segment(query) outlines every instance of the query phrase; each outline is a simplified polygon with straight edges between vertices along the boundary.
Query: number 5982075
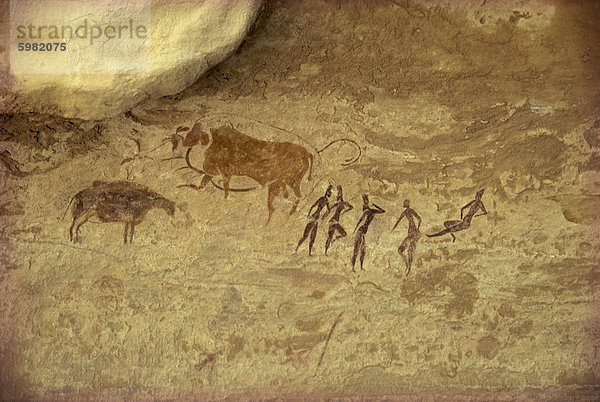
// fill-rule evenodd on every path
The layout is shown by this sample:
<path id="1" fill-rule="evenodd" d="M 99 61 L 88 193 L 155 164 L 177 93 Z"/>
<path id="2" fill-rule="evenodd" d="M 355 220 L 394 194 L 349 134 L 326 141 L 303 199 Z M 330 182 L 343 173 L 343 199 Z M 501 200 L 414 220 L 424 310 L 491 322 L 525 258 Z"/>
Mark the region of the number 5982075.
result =
<path id="1" fill-rule="evenodd" d="M 20 42 L 22 43 L 18 43 L 18 51 L 35 51 L 39 52 L 52 51 L 66 51 L 66 43 L 60 43 L 56 42 L 52 43 L 48 42 L 49 43 L 24 43 Z"/>

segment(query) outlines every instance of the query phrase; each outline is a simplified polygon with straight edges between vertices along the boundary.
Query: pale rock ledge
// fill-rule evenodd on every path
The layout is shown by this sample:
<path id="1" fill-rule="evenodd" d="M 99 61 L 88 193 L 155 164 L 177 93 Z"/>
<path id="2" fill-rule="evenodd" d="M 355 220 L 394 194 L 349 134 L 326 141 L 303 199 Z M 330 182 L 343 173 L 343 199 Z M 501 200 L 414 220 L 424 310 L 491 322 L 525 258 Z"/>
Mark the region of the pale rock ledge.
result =
<path id="1" fill-rule="evenodd" d="M 116 41 L 106 41 L 133 61 L 123 67 L 112 49 L 88 46 L 82 41 L 73 44 L 69 52 L 51 54 L 38 52 L 17 53 L 18 42 L 46 42 L 38 39 L 16 39 L 17 35 L 15 14 L 21 13 L 27 17 L 36 16 L 35 26 L 47 25 L 69 18 L 70 8 L 66 11 L 61 2 L 29 2 L 33 10 L 18 10 L 29 1 L 14 3 L 11 9 L 9 0 L 0 0 L 0 96 L 0 113 L 30 112 L 47 113 L 59 116 L 92 120 L 102 119 L 126 111 L 146 100 L 178 93 L 193 83 L 205 72 L 231 55 L 240 45 L 254 23 L 260 11 L 262 0 L 215 0 L 193 1 L 146 0 L 147 41 L 127 47 L 125 52 Z M 81 18 L 89 16 L 88 25 L 99 20 L 103 30 L 109 25 L 104 21 L 122 20 L 127 14 L 139 19 L 139 2 L 105 1 L 105 13 L 99 16 L 81 9 Z M 56 64 L 44 74 L 43 64 L 52 65 L 53 58 L 64 57 L 65 69 L 57 72 Z M 86 48 L 79 55 L 73 48 L 78 45 Z M 79 70 L 70 68 L 74 65 L 85 66 Z M 44 28 L 43 34 L 49 36 L 48 28 Z M 20 65 L 15 61 L 15 57 L 21 57 Z M 27 32 L 27 24 L 21 32 Z"/>

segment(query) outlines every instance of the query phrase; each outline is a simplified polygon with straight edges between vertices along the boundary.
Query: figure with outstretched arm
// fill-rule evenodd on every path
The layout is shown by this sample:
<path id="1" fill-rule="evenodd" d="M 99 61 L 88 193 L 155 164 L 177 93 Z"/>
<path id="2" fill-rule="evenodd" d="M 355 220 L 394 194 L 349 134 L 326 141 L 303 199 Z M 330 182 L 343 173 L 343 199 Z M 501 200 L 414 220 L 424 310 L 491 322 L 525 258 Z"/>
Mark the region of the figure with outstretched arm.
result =
<path id="1" fill-rule="evenodd" d="M 406 268 L 406 276 L 410 273 L 413 257 L 416 247 L 417 242 L 420 237 L 420 232 L 421 218 L 410 206 L 410 202 L 407 198 L 403 204 L 404 210 L 397 221 L 392 230 L 392 232 L 405 217 L 408 222 L 408 232 L 407 237 L 403 240 L 398 249 L 398 252 L 405 262 Z M 418 222 L 415 226 L 415 219 Z"/>
<path id="2" fill-rule="evenodd" d="M 346 236 L 348 235 L 340 223 L 341 217 L 343 214 L 353 209 L 353 206 L 343 199 L 342 186 L 337 186 L 337 199 L 336 203 L 332 205 L 330 210 L 329 210 L 323 215 L 322 220 L 324 220 L 332 210 L 333 214 L 329 221 L 328 236 L 325 246 L 325 255 L 327 255 L 328 250 L 334 241 Z"/>
<path id="3" fill-rule="evenodd" d="M 327 212 L 330 210 L 329 202 L 329 198 L 332 192 L 332 186 L 329 186 L 326 191 L 324 195 L 319 198 L 310 208 L 307 216 L 310 219 L 306 226 L 302 237 L 299 241 L 296 248 L 295 253 L 296 253 L 303 242 L 310 236 L 309 247 L 309 255 L 311 255 L 314 242 L 316 237 L 318 226 L 318 221 L 322 212 L 323 208 L 327 208 Z"/>
<path id="4" fill-rule="evenodd" d="M 365 254 L 365 237 L 369 227 L 376 214 L 386 213 L 387 212 L 375 204 L 369 205 L 369 200 L 366 194 L 362 196 L 363 200 L 363 213 L 354 230 L 356 234 L 353 255 L 351 259 L 352 267 L 352 271 L 355 272 L 355 264 L 357 256 L 360 254 L 360 260 L 361 270 L 364 270 L 363 266 Z"/>
<path id="5" fill-rule="evenodd" d="M 487 212 L 483 203 L 481 200 L 484 190 L 482 189 L 476 193 L 475 199 L 461 208 L 461 220 L 452 220 L 444 222 L 445 229 L 437 233 L 430 235 L 426 235 L 429 237 L 435 237 L 444 235 L 450 233 L 453 239 L 453 243 L 456 239 L 454 233 L 460 231 L 470 228 L 472 218 L 479 216 L 486 215 Z M 468 212 L 463 216 L 463 212 L 468 209 Z M 477 214 L 480 210 L 482 213 Z"/>

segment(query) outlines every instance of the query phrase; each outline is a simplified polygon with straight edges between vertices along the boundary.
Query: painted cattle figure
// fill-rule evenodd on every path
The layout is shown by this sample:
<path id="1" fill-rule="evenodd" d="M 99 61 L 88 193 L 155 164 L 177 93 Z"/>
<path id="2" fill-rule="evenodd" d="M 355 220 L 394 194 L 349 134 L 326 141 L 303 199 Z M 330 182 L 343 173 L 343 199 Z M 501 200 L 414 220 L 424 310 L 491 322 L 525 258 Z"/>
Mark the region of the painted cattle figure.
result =
<path id="1" fill-rule="evenodd" d="M 201 182 L 200 186 L 188 186 L 200 190 L 210 183 L 223 190 L 226 199 L 230 191 L 247 191 L 253 189 L 230 189 L 231 178 L 235 176 L 248 177 L 254 180 L 262 186 L 268 186 L 268 222 L 274 210 L 273 203 L 276 196 L 283 191 L 287 196 L 287 187 L 291 188 L 296 198 L 290 214 L 295 212 L 301 197 L 300 187 L 304 176 L 308 173 L 308 180 L 312 180 L 313 155 L 301 146 L 290 142 L 280 142 L 260 140 L 247 135 L 229 126 L 223 126 L 219 128 L 210 130 L 210 135 L 202 130 L 200 123 L 196 123 L 183 140 L 183 145 L 189 147 L 186 154 L 187 167 L 204 175 Z M 192 147 L 198 143 L 207 146 L 204 156 L 203 168 L 199 169 L 193 166 L 189 158 Z M 220 176 L 223 180 L 222 188 L 212 180 L 216 176 Z"/>
<path id="2" fill-rule="evenodd" d="M 135 183 L 122 181 L 110 182 L 95 181 L 92 186 L 79 192 L 73 196 L 67 210 L 73 201 L 75 201 L 72 211 L 73 219 L 69 232 L 69 237 L 72 242 L 77 237 L 80 227 L 95 215 L 102 222 L 118 222 L 125 223 L 124 236 L 124 242 L 127 243 L 129 234 L 129 243 L 133 240 L 135 226 L 142 222 L 149 211 L 154 208 L 164 209 L 170 216 L 174 215 L 175 206 L 173 202 L 150 190 L 146 187 Z"/>

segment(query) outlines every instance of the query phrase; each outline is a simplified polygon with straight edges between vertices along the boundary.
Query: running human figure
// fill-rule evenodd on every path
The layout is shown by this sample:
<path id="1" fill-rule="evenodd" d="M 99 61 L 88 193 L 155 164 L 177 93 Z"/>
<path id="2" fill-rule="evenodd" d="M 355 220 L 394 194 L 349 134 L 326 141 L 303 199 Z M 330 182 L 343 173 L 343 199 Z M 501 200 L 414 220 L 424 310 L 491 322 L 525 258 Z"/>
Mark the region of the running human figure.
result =
<path id="1" fill-rule="evenodd" d="M 352 266 L 352 271 L 356 272 L 354 268 L 357 256 L 360 252 L 360 260 L 361 270 L 364 270 L 363 265 L 365 254 L 365 238 L 368 228 L 374 217 L 375 214 L 379 214 L 387 212 L 375 204 L 369 205 L 369 200 L 366 194 L 362 196 L 363 202 L 363 213 L 354 230 L 357 234 L 355 238 L 354 252 L 351 260 Z"/>
<path id="2" fill-rule="evenodd" d="M 302 237 L 299 241 L 297 246 L 295 252 L 296 253 L 301 245 L 310 235 L 309 248 L 309 255 L 313 254 L 312 253 L 312 248 L 316 237 L 318 226 L 318 220 L 323 209 L 323 208 L 327 208 L 328 213 L 330 209 L 329 202 L 329 198 L 332 192 L 332 186 L 330 185 L 327 189 L 324 195 L 319 198 L 310 208 L 307 216 L 308 216 L 310 220 L 306 226 Z"/>
<path id="3" fill-rule="evenodd" d="M 345 229 L 341 226 L 340 221 L 341 215 L 353 209 L 353 206 L 344 200 L 341 186 L 337 186 L 337 202 L 330 207 L 334 212 L 329 221 L 328 237 L 325 246 L 325 254 L 326 256 L 330 246 L 334 241 L 346 236 L 347 236 Z M 328 211 L 322 216 L 323 221 L 326 218 L 330 211 Z"/>
<path id="4" fill-rule="evenodd" d="M 413 257 L 417 242 L 420 237 L 420 232 L 421 218 L 410 206 L 410 202 L 407 198 L 403 204 L 404 210 L 397 221 L 392 230 L 392 232 L 396 228 L 403 218 L 407 217 L 408 223 L 408 236 L 403 240 L 398 249 L 398 252 L 405 262 L 406 268 L 406 276 L 410 273 Z M 415 218 L 419 222 L 415 226 Z"/>
<path id="5" fill-rule="evenodd" d="M 476 193 L 475 200 L 470 202 L 461 209 L 461 220 L 452 220 L 444 222 L 445 229 L 433 235 L 426 235 L 429 237 L 441 236 L 450 233 L 454 242 L 456 239 L 454 232 L 462 231 L 469 228 L 473 217 L 481 216 L 488 214 L 481 199 L 484 192 L 483 189 Z M 469 210 L 463 219 L 463 213 L 465 209 L 469 209 Z M 475 215 L 479 210 L 481 210 L 481 214 Z"/>

